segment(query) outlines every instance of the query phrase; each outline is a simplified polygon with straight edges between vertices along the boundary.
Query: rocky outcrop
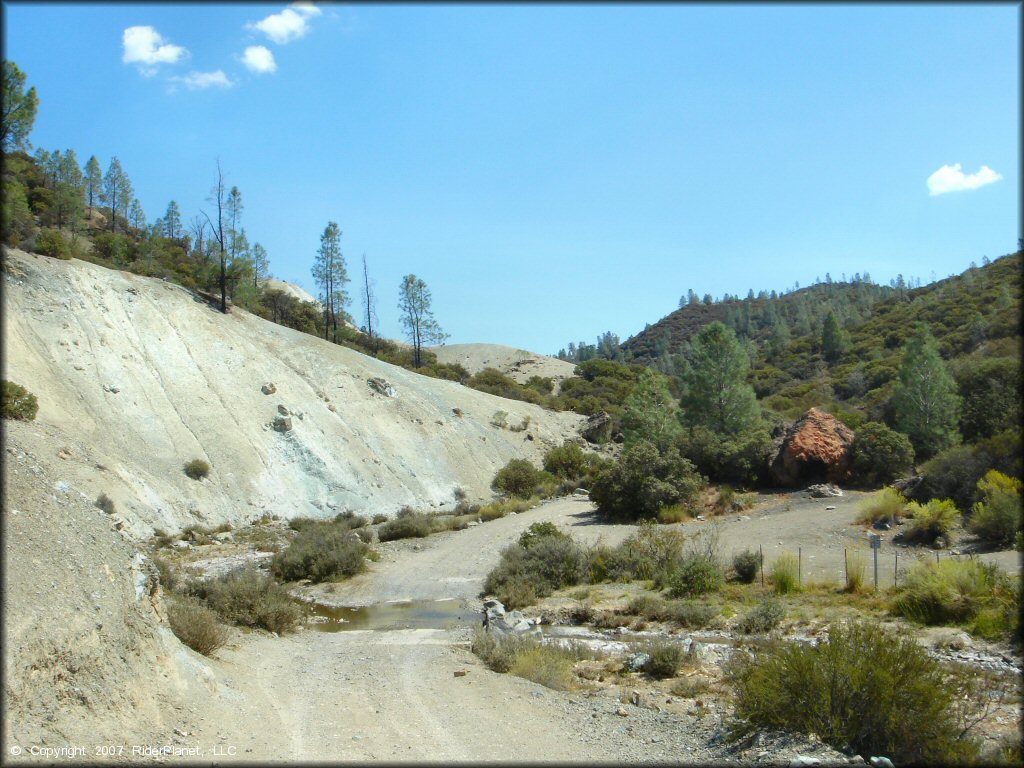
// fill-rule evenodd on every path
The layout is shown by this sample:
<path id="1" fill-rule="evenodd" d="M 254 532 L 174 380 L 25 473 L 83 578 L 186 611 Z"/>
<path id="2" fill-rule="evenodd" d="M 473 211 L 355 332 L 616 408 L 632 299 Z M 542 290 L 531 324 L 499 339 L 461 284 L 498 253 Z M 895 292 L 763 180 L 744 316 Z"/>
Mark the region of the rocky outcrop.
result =
<path id="1" fill-rule="evenodd" d="M 366 381 L 370 388 L 379 393 L 387 397 L 394 397 L 398 394 L 394 387 L 381 377 L 372 377 Z"/>
<path id="2" fill-rule="evenodd" d="M 495 599 L 488 599 L 484 604 L 484 626 L 487 631 L 505 635 L 539 635 L 541 631 L 536 619 L 527 619 L 524 614 L 515 610 L 507 612 L 501 602 Z"/>
<path id="3" fill-rule="evenodd" d="M 834 416 L 816 408 L 812 408 L 784 432 L 779 449 L 770 464 L 771 473 L 777 484 L 790 486 L 809 481 L 822 481 L 837 482 L 845 479 L 850 472 L 851 447 L 855 434 Z"/>
<path id="4" fill-rule="evenodd" d="M 610 415 L 603 410 L 590 416 L 586 423 L 581 427 L 580 432 L 581 436 L 589 443 L 597 443 L 606 441 L 610 438 L 612 420 Z"/>

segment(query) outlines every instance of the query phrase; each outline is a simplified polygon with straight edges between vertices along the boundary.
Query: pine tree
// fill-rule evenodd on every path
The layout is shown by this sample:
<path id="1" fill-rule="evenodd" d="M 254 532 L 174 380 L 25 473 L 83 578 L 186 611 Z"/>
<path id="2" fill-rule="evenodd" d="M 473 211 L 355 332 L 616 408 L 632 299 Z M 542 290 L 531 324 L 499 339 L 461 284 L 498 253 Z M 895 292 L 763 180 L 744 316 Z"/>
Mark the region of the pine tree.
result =
<path id="1" fill-rule="evenodd" d="M 26 76 L 13 61 L 4 61 L 1 88 L 2 96 L 2 122 L 0 122 L 0 147 L 5 154 L 19 149 L 28 149 L 30 145 L 28 138 L 35 120 L 38 107 L 38 96 L 34 86 L 24 91 Z"/>
<path id="2" fill-rule="evenodd" d="M 86 200 L 88 208 L 88 214 L 91 219 L 93 209 L 102 196 L 103 180 L 101 167 L 95 155 L 90 157 L 85 168 L 85 186 Z"/>
<path id="3" fill-rule="evenodd" d="M 839 324 L 833 311 L 830 310 L 823 324 L 822 337 L 822 343 L 823 355 L 826 361 L 833 363 L 837 361 L 843 353 L 845 346 L 845 341 L 843 332 Z"/>
<path id="4" fill-rule="evenodd" d="M 627 446 L 642 440 L 651 442 L 663 453 L 673 444 L 681 431 L 678 400 L 671 394 L 666 376 L 647 368 L 643 370 L 632 392 L 625 402 L 622 423 Z"/>
<path id="5" fill-rule="evenodd" d="M 180 211 L 177 202 L 172 199 L 168 205 L 163 221 L 163 228 L 168 239 L 176 239 L 182 237 L 182 225 Z"/>
<path id="6" fill-rule="evenodd" d="M 759 409 L 753 389 L 745 380 L 750 365 L 748 356 L 733 331 L 717 320 L 704 327 L 691 343 L 690 360 L 684 375 L 686 390 L 683 403 L 686 419 L 690 424 L 705 426 L 720 435 L 736 435 L 751 427 L 759 418 Z"/>
<path id="7" fill-rule="evenodd" d="M 260 280 L 264 281 L 268 279 L 270 275 L 269 270 L 269 259 L 266 249 L 259 243 L 255 243 L 252 248 L 251 256 L 252 258 L 254 282 L 254 288 L 258 288 Z"/>
<path id="8" fill-rule="evenodd" d="M 347 314 L 344 309 L 350 301 L 344 286 L 349 280 L 344 259 L 340 247 L 341 231 L 337 223 L 332 221 L 328 223 L 321 237 L 321 243 L 316 260 L 312 269 L 312 276 L 321 290 L 320 299 L 323 305 L 325 325 L 324 331 L 326 340 L 332 331 L 336 342 L 339 313 L 344 321 Z"/>
<path id="9" fill-rule="evenodd" d="M 230 257 L 234 259 L 239 252 L 243 250 L 240 238 L 242 233 L 241 224 L 241 217 L 244 207 L 240 191 L 237 186 L 232 186 L 227 197 L 225 207 L 227 218 L 227 246 Z"/>
<path id="10" fill-rule="evenodd" d="M 413 346 L 414 367 L 422 367 L 422 346 L 431 343 L 442 343 L 448 336 L 434 319 L 431 306 L 432 300 L 431 294 L 424 281 L 413 274 L 404 276 L 400 289 L 400 301 L 398 306 L 402 313 L 400 319 Z"/>
<path id="11" fill-rule="evenodd" d="M 134 228 L 140 231 L 144 229 L 146 224 L 146 217 L 140 202 L 137 198 L 133 198 L 131 204 L 129 212 L 129 221 Z"/>
<path id="12" fill-rule="evenodd" d="M 128 180 L 116 155 L 111 160 L 106 173 L 103 178 L 103 186 L 101 201 L 109 207 L 111 216 L 110 227 L 112 233 L 116 231 L 116 216 L 126 205 L 124 199 L 126 195 Z"/>
<path id="13" fill-rule="evenodd" d="M 938 350 L 938 346 L 927 325 L 922 322 L 904 347 L 904 355 L 899 374 L 899 381 L 892 403 L 896 416 L 896 428 L 909 437 L 920 459 L 931 456 L 959 441 L 958 425 L 961 402 L 954 379 L 946 369 Z"/>

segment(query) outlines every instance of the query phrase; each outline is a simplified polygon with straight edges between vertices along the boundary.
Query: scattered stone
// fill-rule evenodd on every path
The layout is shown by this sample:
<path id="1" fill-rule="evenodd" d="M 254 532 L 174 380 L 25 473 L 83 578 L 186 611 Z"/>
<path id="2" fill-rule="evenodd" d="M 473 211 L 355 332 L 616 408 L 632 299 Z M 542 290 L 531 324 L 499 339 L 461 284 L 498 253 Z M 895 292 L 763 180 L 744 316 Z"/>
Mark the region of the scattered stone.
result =
<path id="1" fill-rule="evenodd" d="M 948 537 L 941 534 L 936 537 L 932 544 L 932 549 L 940 550 L 948 548 L 950 543 Z"/>
<path id="2" fill-rule="evenodd" d="M 627 717 L 628 713 L 627 711 L 624 707 L 620 707 L 616 710 L 615 714 L 622 717 Z"/>
<path id="3" fill-rule="evenodd" d="M 180 550 L 186 550 L 191 549 L 191 545 L 188 541 L 179 540 L 178 541 L 174 541 L 171 545 L 172 548 Z"/>
<path id="4" fill-rule="evenodd" d="M 112 394 L 116 394 L 120 392 L 120 388 L 116 385 L 105 384 L 103 387 L 104 391 L 108 392 Z"/>
<path id="5" fill-rule="evenodd" d="M 812 498 L 838 497 L 843 496 L 842 490 L 833 484 L 826 483 L 812 485 L 807 488 L 807 491 Z"/>
<path id="6" fill-rule="evenodd" d="M 884 756 L 871 756 L 868 763 L 875 768 L 894 768 L 894 765 L 890 759 Z"/>
<path id="7" fill-rule="evenodd" d="M 367 380 L 367 382 L 371 389 L 387 397 L 396 397 L 397 395 L 395 388 L 382 378 L 378 377 L 373 377 Z"/>
<path id="8" fill-rule="evenodd" d="M 290 431 L 293 429 L 291 417 L 278 415 L 275 418 L 272 425 L 274 430 L 282 433 Z"/>
<path id="9" fill-rule="evenodd" d="M 803 766 L 816 766 L 821 765 L 821 760 L 818 758 L 798 754 L 789 764 L 790 768 L 799 768 Z"/>
<path id="10" fill-rule="evenodd" d="M 66 460 L 71 458 L 73 454 L 70 448 L 66 447 L 61 447 L 57 452 L 57 456 L 62 459 Z"/>
<path id="11" fill-rule="evenodd" d="M 826 512 L 827 511 L 831 511 L 836 509 L 836 506 L 834 505 L 829 505 L 825 507 Z"/>
<path id="12" fill-rule="evenodd" d="M 637 672 L 643 669 L 646 664 L 650 662 L 651 658 L 650 654 L 643 652 L 637 652 L 629 656 L 626 661 L 626 668 L 631 672 Z"/>
<path id="13" fill-rule="evenodd" d="M 452 411 L 454 415 L 458 417 L 462 417 L 463 415 L 463 411 L 459 408 L 452 408 Z"/>
<path id="14" fill-rule="evenodd" d="M 262 385 L 261 390 L 263 394 L 268 395 L 276 393 L 277 389 L 275 385 L 271 382 L 267 382 Z"/>
<path id="15" fill-rule="evenodd" d="M 465 670 L 456 670 L 458 671 L 454 671 L 454 677 L 463 677 L 467 675 L 469 671 Z"/>
<path id="16" fill-rule="evenodd" d="M 873 523 L 873 528 L 876 530 L 881 530 L 886 531 L 890 530 L 892 526 L 888 518 L 883 518 Z"/>
<path id="17" fill-rule="evenodd" d="M 282 404 L 278 404 L 277 409 L 279 414 L 283 416 L 289 416 L 290 412 L 286 406 Z"/>
<path id="18" fill-rule="evenodd" d="M 611 416 L 603 410 L 590 416 L 587 422 L 581 427 L 580 432 L 581 436 L 589 443 L 598 443 L 609 438 L 611 429 Z"/>

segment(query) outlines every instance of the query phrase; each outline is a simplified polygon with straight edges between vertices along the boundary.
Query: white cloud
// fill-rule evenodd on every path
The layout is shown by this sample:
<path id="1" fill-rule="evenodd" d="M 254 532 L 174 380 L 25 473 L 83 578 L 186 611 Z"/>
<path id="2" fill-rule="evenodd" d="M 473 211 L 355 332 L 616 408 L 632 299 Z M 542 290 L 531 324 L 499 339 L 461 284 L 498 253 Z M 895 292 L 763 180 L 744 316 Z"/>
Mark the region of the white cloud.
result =
<path id="1" fill-rule="evenodd" d="M 233 86 L 234 82 L 230 80 L 222 70 L 217 70 L 212 72 L 191 72 L 187 76 L 170 78 L 174 81 L 183 83 L 188 88 L 194 90 L 200 90 L 213 87 L 226 88 Z"/>
<path id="2" fill-rule="evenodd" d="M 927 180 L 927 185 L 931 196 L 941 195 L 945 193 L 975 189 L 998 181 L 1002 179 L 1002 175 L 987 166 L 983 165 L 977 173 L 965 175 L 959 162 L 951 166 L 946 164 L 933 173 Z"/>
<path id="3" fill-rule="evenodd" d="M 250 46 L 245 49 L 242 59 L 243 64 L 252 72 L 261 73 L 271 73 L 276 71 L 277 67 L 273 54 L 269 49 L 263 46 Z"/>
<path id="4" fill-rule="evenodd" d="M 275 43 L 284 44 L 304 36 L 309 30 L 309 19 L 321 15 L 320 9 L 308 2 L 297 2 L 286 8 L 279 13 L 270 15 L 258 22 L 248 24 L 247 28 L 263 32 Z"/>
<path id="5" fill-rule="evenodd" d="M 188 55 L 188 51 L 183 47 L 166 42 L 162 36 L 151 26 L 134 26 L 125 29 L 123 33 L 123 62 L 137 64 L 144 75 L 150 76 L 156 73 L 156 65 L 167 63 L 171 64 L 176 63 Z"/>

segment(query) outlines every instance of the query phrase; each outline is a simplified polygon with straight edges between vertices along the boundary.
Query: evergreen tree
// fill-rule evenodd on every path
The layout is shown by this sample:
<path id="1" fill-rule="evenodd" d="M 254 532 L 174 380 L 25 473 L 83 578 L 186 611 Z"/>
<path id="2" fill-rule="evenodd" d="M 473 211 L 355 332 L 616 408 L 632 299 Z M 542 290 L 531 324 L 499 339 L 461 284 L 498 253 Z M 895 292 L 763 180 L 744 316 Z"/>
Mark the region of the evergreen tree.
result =
<path id="1" fill-rule="evenodd" d="M 639 441 L 650 441 L 663 453 L 673 444 L 681 431 L 678 402 L 669 390 L 667 377 L 646 367 L 642 372 L 632 392 L 625 402 L 622 423 L 627 447 Z"/>
<path id="2" fill-rule="evenodd" d="M 146 217 L 140 202 L 137 198 L 133 198 L 129 210 L 129 220 L 132 226 L 141 232 L 145 228 L 146 222 Z"/>
<path id="3" fill-rule="evenodd" d="M 234 259 L 238 253 L 243 250 L 241 238 L 242 233 L 241 224 L 241 217 L 244 207 L 240 191 L 237 186 L 232 186 L 228 194 L 225 205 L 227 220 L 227 246 L 230 257 Z"/>
<path id="4" fill-rule="evenodd" d="M 842 354 L 845 348 L 845 341 L 843 332 L 839 324 L 833 311 L 830 310 L 823 324 L 822 337 L 822 343 L 823 355 L 826 361 L 833 363 L 837 361 Z"/>
<path id="5" fill-rule="evenodd" d="M 103 180 L 103 189 L 101 197 L 101 201 L 107 205 L 110 210 L 110 228 L 112 232 L 116 231 L 116 216 L 127 204 L 124 200 L 125 196 L 130 196 L 128 179 L 116 155 L 111 160 Z"/>
<path id="6" fill-rule="evenodd" d="M 85 191 L 88 210 L 88 214 L 91 219 L 93 209 L 102 196 L 103 184 L 103 179 L 101 167 L 95 155 L 90 157 L 85 168 Z"/>
<path id="7" fill-rule="evenodd" d="M 422 363 L 422 346 L 431 343 L 442 343 L 447 337 L 433 316 L 431 305 L 432 297 L 424 281 L 413 274 L 404 276 L 400 289 L 400 301 L 398 306 L 401 311 L 400 319 L 413 346 L 414 367 L 420 367 Z"/>
<path id="8" fill-rule="evenodd" d="M 346 315 L 345 308 L 350 301 L 344 286 L 349 280 L 340 245 L 341 230 L 336 222 L 329 222 L 321 236 L 321 243 L 312 272 L 313 278 L 321 290 L 320 299 L 323 305 L 325 329 L 325 339 L 329 338 L 329 333 L 333 333 L 336 341 L 339 313 L 344 321 Z"/>
<path id="9" fill-rule="evenodd" d="M 255 243 L 252 248 L 251 255 L 253 268 L 254 284 L 254 288 L 258 288 L 260 280 L 265 281 L 270 277 L 269 266 L 269 258 L 266 250 L 260 243 Z"/>
<path id="10" fill-rule="evenodd" d="M 4 153 L 28 149 L 30 145 L 28 138 L 34 123 L 38 107 L 38 96 L 34 86 L 25 91 L 26 76 L 14 62 L 4 60 L 3 65 L 2 83 L 0 87 L 2 98 L 2 123 L 0 123 L 0 148 Z"/>
<path id="11" fill-rule="evenodd" d="M 683 401 L 686 418 L 691 425 L 705 426 L 720 435 L 736 435 L 753 426 L 760 414 L 753 388 L 745 382 L 750 363 L 747 353 L 732 331 L 718 320 L 704 327 L 691 343 L 691 358 L 684 376 L 686 391 Z"/>
<path id="12" fill-rule="evenodd" d="M 961 402 L 955 382 L 943 363 L 935 340 L 926 324 L 921 323 L 905 345 L 903 360 L 899 372 L 899 381 L 892 402 L 896 417 L 896 428 L 910 438 L 919 458 L 931 456 L 959 441 L 957 427 Z"/>
<path id="13" fill-rule="evenodd" d="M 368 276 L 368 269 L 366 256 L 363 253 L 363 290 L 362 294 L 364 310 L 365 331 L 372 343 L 374 339 L 375 328 L 377 323 L 376 302 L 373 285 Z"/>
<path id="14" fill-rule="evenodd" d="M 172 239 L 176 239 L 182 237 L 182 225 L 180 211 L 177 202 L 172 199 L 168 205 L 163 221 L 163 228 L 167 238 Z"/>

